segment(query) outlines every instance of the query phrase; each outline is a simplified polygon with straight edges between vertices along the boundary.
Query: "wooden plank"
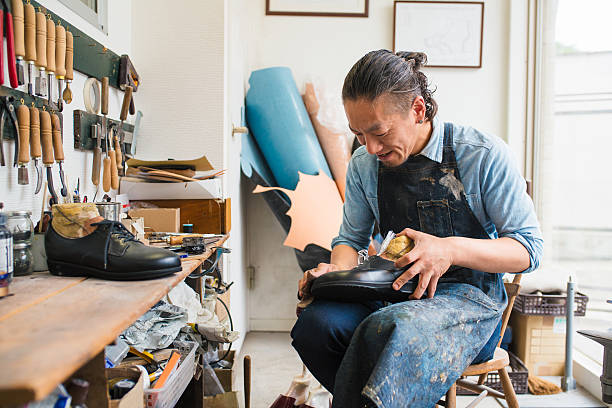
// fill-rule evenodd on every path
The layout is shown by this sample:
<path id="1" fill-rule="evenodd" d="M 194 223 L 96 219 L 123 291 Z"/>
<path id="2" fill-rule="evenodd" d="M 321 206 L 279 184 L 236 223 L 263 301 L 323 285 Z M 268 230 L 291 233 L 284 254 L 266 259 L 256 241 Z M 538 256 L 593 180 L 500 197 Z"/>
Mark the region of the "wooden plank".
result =
<path id="1" fill-rule="evenodd" d="M 43 398 L 59 383 L 65 380 L 76 370 L 95 356 L 120 333 L 164 296 L 171 289 L 180 282 L 199 265 L 201 261 L 187 260 L 183 262 L 183 270 L 169 277 L 153 280 L 127 282 L 109 281 L 89 278 L 21 311 L 0 322 L 0 331 L 3 335 L 0 341 L 0 398 L 3 405 L 20 404 Z"/>

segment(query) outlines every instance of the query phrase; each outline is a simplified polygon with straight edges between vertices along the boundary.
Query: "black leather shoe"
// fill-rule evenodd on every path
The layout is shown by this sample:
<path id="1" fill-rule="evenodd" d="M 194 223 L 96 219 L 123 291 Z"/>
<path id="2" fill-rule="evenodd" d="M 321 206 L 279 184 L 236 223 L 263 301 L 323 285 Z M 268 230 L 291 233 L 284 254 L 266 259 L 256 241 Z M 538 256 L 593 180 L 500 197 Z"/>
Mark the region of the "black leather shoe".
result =
<path id="1" fill-rule="evenodd" d="M 397 291 L 392 288 L 392 284 L 407 268 L 396 268 L 393 261 L 386 260 L 378 256 L 371 256 L 362 264 L 350 270 L 329 272 L 315 279 L 312 284 L 310 291 L 315 298 L 348 302 L 356 302 L 366 300 L 379 300 L 395 302 L 407 300 L 414 291 L 415 283 L 410 281 Z"/>
<path id="2" fill-rule="evenodd" d="M 146 246 L 135 238 L 120 222 L 105 220 L 91 225 L 98 227 L 94 232 L 82 238 L 72 239 L 64 238 L 55 231 L 51 222 L 45 236 L 45 247 L 49 270 L 53 275 L 70 276 L 90 276 L 103 279 L 118 280 L 138 280 L 158 278 L 172 274 L 182 270 L 180 259 L 175 253 L 166 249 Z"/>

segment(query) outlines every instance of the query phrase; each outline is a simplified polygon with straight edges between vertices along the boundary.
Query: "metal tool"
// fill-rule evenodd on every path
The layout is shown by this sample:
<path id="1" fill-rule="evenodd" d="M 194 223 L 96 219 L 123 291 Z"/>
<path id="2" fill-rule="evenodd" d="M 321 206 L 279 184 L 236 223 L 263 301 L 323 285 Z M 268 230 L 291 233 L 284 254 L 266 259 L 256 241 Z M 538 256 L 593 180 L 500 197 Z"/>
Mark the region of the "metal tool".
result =
<path id="1" fill-rule="evenodd" d="M 47 89 L 47 81 L 45 72 L 47 64 L 46 52 L 47 30 L 47 24 L 45 15 L 40 11 L 36 13 L 36 59 L 35 64 L 39 70 L 39 75 L 35 81 L 35 92 L 37 96 L 45 97 Z"/>
<path id="2" fill-rule="evenodd" d="M 107 126 L 108 103 L 109 81 L 108 77 L 102 77 L 101 98 L 101 111 L 103 115 L 102 124 L 102 136 L 105 140 L 106 157 L 103 160 L 103 191 L 106 192 L 110 191 L 111 185 L 111 159 L 109 153 L 110 149 L 109 134 Z"/>
<path id="3" fill-rule="evenodd" d="M 7 5 L 6 0 L 1 0 L 2 9 L 0 12 L 0 31 L 6 35 L 7 49 L 7 57 L 9 77 L 11 87 L 16 88 L 20 85 L 19 84 L 17 76 L 17 72 L 15 56 L 15 50 L 13 24 L 13 19 L 10 10 Z M 0 44 L 0 85 L 4 83 L 4 40 Z"/>
<path id="4" fill-rule="evenodd" d="M 16 69 L 18 85 L 22 85 L 25 83 L 24 78 L 24 61 L 23 59 L 25 55 L 24 32 L 24 6 L 22 0 L 12 0 L 11 3 L 12 7 L 12 11 L 14 34 L 14 39 L 16 62 Z"/>
<path id="5" fill-rule="evenodd" d="M 132 98 L 133 88 L 129 85 L 125 87 L 125 91 L 121 110 L 120 115 L 120 143 L 117 143 L 115 150 L 118 154 L 117 158 L 117 162 L 120 167 L 121 171 L 121 175 L 125 175 L 125 133 L 123 127 L 124 122 L 127 117 L 128 112 L 130 104 Z"/>
<path id="6" fill-rule="evenodd" d="M 133 92 L 136 92 L 138 88 L 140 82 L 140 78 L 133 65 L 128 55 L 123 55 L 120 57 L 119 76 L 119 87 L 121 90 L 125 90 L 127 86 L 131 86 L 133 88 Z M 132 116 L 136 113 L 133 94 L 129 106 L 129 111 Z"/>
<path id="7" fill-rule="evenodd" d="M 132 136 L 132 141 L 130 147 L 130 152 L 132 157 L 134 157 L 136 153 L 136 144 L 137 142 L 140 125 L 143 115 L 141 111 L 136 112 L 136 116 L 134 124 L 134 128 Z"/>
<path id="8" fill-rule="evenodd" d="M 4 157 L 2 138 L 4 134 L 4 129 L 5 119 L 11 120 L 11 127 L 13 130 L 15 137 L 15 147 L 13 165 L 17 167 L 19 150 L 19 133 L 17 123 L 17 118 L 15 113 L 15 109 L 12 103 L 15 99 L 10 96 L 0 96 L 0 108 L 2 112 L 0 116 L 0 165 L 5 167 L 6 163 Z"/>
<path id="9" fill-rule="evenodd" d="M 93 150 L 92 176 L 91 179 L 97 190 L 100 180 L 100 170 L 102 150 L 101 147 L 101 137 L 100 124 L 91 124 L 91 137 L 96 139 L 96 145 Z"/>
<path id="10" fill-rule="evenodd" d="M 118 167 L 118 160 L 119 152 L 113 147 L 113 143 L 116 139 L 117 129 L 116 124 L 112 123 L 110 127 L 108 135 L 110 152 L 109 150 L 108 154 L 111 161 L 110 165 L 111 181 L 111 188 L 115 190 L 119 188 Z"/>
<path id="11" fill-rule="evenodd" d="M 50 203 L 53 204 L 58 204 L 58 197 L 54 189 L 53 182 L 52 167 L 54 160 L 51 118 L 49 112 L 44 110 L 40 112 L 40 125 L 41 133 L 42 155 L 44 167 L 46 168 L 47 182 L 48 189 L 51 196 Z"/>
<path id="12" fill-rule="evenodd" d="M 66 31 L 64 27 L 59 24 L 55 26 L 56 43 L 55 41 L 55 60 L 56 64 L 55 71 L 58 82 L 58 92 L 57 105 L 60 112 L 63 110 L 63 94 L 62 96 L 65 75 L 66 71 L 65 65 L 66 59 Z"/>
<path id="13" fill-rule="evenodd" d="M 47 96 L 49 104 L 53 106 L 53 85 L 54 75 L 56 67 L 55 54 L 56 35 L 55 30 L 55 25 L 51 19 L 51 15 L 46 22 L 47 27 L 46 30 L 46 48 L 47 66 L 46 70 L 47 74 Z"/>
<path id="14" fill-rule="evenodd" d="M 35 194 L 40 192 L 42 185 L 42 169 L 40 165 L 40 159 L 42 155 L 40 132 L 40 114 L 38 109 L 33 106 L 29 108 L 30 114 L 30 155 L 34 161 L 35 168 L 37 173 L 37 180 Z"/>
<path id="15" fill-rule="evenodd" d="M 65 64 L 66 72 L 65 76 L 66 82 L 66 87 L 62 95 L 64 101 L 68 104 L 70 104 L 72 100 L 72 92 L 70 88 L 70 84 L 73 79 L 73 56 L 74 50 L 73 41 L 73 37 L 72 32 L 66 31 L 66 53 Z"/>
<path id="16" fill-rule="evenodd" d="M 24 27 L 25 35 L 25 56 L 28 66 L 28 94 L 34 95 L 34 66 L 36 59 L 36 14 L 33 4 L 27 3 L 24 9 L 25 13 L 25 23 Z M 14 0 L 17 1 L 21 0 Z"/>
<path id="17" fill-rule="evenodd" d="M 57 114 L 53 113 L 51 116 L 52 128 L 52 135 L 54 156 L 55 160 L 59 165 L 59 171 L 60 179 L 62 187 L 60 192 L 63 197 L 67 197 L 68 191 L 65 180 L 65 177 L 63 169 L 64 153 L 63 149 L 62 130 L 60 120 Z"/>
<path id="18" fill-rule="evenodd" d="M 18 184 L 23 185 L 29 184 L 28 165 L 30 157 L 30 113 L 28 108 L 23 103 L 23 99 L 21 99 L 22 104 L 17 108 L 17 115 L 19 132 L 18 136 L 19 140 L 18 171 Z"/>

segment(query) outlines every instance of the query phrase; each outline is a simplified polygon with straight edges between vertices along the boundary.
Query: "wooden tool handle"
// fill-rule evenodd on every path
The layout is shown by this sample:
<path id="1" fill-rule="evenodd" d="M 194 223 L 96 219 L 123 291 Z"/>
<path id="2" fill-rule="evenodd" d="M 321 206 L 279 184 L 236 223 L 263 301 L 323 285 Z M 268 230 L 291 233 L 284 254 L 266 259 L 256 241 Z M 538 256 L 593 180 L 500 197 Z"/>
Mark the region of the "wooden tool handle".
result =
<path id="1" fill-rule="evenodd" d="M 109 78 L 107 77 L 103 77 L 102 79 L 101 96 L 101 111 L 103 115 L 107 115 L 108 113 L 108 102 L 109 82 Z"/>
<path id="2" fill-rule="evenodd" d="M 37 158 L 41 157 L 42 153 L 41 149 L 40 126 L 40 114 L 38 109 L 34 107 L 29 107 L 30 115 L 30 153 L 31 157 Z"/>
<path id="3" fill-rule="evenodd" d="M 53 146 L 52 133 L 51 118 L 49 112 L 45 111 L 40 111 L 40 123 L 41 135 L 42 153 L 43 163 L 47 165 L 53 164 L 54 160 Z"/>
<path id="4" fill-rule="evenodd" d="M 111 185 L 112 189 L 118 189 L 119 187 L 119 181 L 117 163 L 117 156 L 115 151 L 111 150 L 110 152 L 109 150 L 109 155 L 111 162 L 110 173 L 111 171 Z"/>
<path id="5" fill-rule="evenodd" d="M 111 163 L 110 154 L 109 156 L 104 158 L 103 161 L 103 191 L 106 192 L 110 191 L 111 185 Z"/>
<path id="6" fill-rule="evenodd" d="M 51 114 L 52 128 L 52 133 L 54 154 L 55 160 L 59 162 L 64 160 L 64 156 L 62 136 L 60 120 L 57 114 Z"/>
<path id="7" fill-rule="evenodd" d="M 18 163 L 28 163 L 30 156 L 30 113 L 28 107 L 24 105 L 20 105 L 17 110 L 17 114 L 19 131 L 19 152 Z"/>
<path id="8" fill-rule="evenodd" d="M 120 115 L 120 120 L 123 121 L 127 118 L 128 111 L 129 109 L 133 91 L 132 87 L 128 85 L 125 90 L 124 95 L 123 102 Z"/>
<path id="9" fill-rule="evenodd" d="M 99 185 L 100 177 L 100 170 L 102 151 L 100 147 L 95 147 L 93 151 L 93 153 L 92 176 L 91 180 L 94 185 Z"/>
<path id="10" fill-rule="evenodd" d="M 36 12 L 36 60 L 35 64 L 39 67 L 46 68 L 47 63 L 46 54 L 46 23 L 47 25 L 45 15 L 41 12 Z"/>
<path id="11" fill-rule="evenodd" d="M 47 37 L 46 44 L 47 71 L 51 73 L 55 72 L 56 63 L 55 58 L 55 25 L 52 20 L 47 19 L 46 24 L 46 33 Z"/>
<path id="12" fill-rule="evenodd" d="M 73 54 L 74 50 L 73 39 L 73 34 L 67 30 L 66 35 L 66 52 L 65 65 L 66 71 L 65 78 L 68 80 L 73 80 Z"/>
<path id="13" fill-rule="evenodd" d="M 244 383 L 243 386 L 245 398 L 245 408 L 250 408 L 251 381 L 251 359 L 249 355 L 245 355 L 243 362 L 243 373 L 244 377 L 243 379 Z"/>
<path id="14" fill-rule="evenodd" d="M 15 55 L 18 57 L 22 57 L 25 55 L 24 32 L 24 8 L 22 0 L 12 0 L 12 9 L 13 23 L 14 37 Z"/>
<path id="15" fill-rule="evenodd" d="M 60 25 L 56 25 L 55 28 L 56 41 L 55 56 L 56 69 L 55 70 L 56 75 L 59 79 L 63 79 L 66 73 L 65 63 L 66 57 L 66 31 L 64 27 Z"/>
<path id="16" fill-rule="evenodd" d="M 114 144 L 115 154 L 117 166 L 119 168 L 123 162 L 123 161 L 120 142 L 118 137 L 114 137 Z"/>
<path id="17" fill-rule="evenodd" d="M 36 15 L 34 7 L 32 4 L 25 4 L 25 23 L 24 27 L 25 51 L 25 59 L 28 61 L 36 61 Z"/>

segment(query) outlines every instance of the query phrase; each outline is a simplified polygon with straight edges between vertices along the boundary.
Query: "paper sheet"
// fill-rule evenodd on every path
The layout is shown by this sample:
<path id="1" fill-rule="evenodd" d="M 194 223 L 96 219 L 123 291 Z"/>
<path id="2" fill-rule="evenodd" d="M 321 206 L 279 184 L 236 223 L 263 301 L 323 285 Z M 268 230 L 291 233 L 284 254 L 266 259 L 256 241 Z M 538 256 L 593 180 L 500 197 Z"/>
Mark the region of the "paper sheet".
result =
<path id="1" fill-rule="evenodd" d="M 299 180 L 295 190 L 290 190 L 278 187 L 263 187 L 258 185 L 252 193 L 259 193 L 272 190 L 278 190 L 284 192 L 290 199 L 292 204 L 287 214 L 292 220 L 290 229 L 286 239 L 284 245 L 303 251 L 308 244 L 315 244 L 331 251 L 331 240 L 337 236 L 342 220 L 342 209 L 343 203 L 336 185 L 332 179 L 322 172 L 315 176 L 308 175 L 298 172 Z"/>

